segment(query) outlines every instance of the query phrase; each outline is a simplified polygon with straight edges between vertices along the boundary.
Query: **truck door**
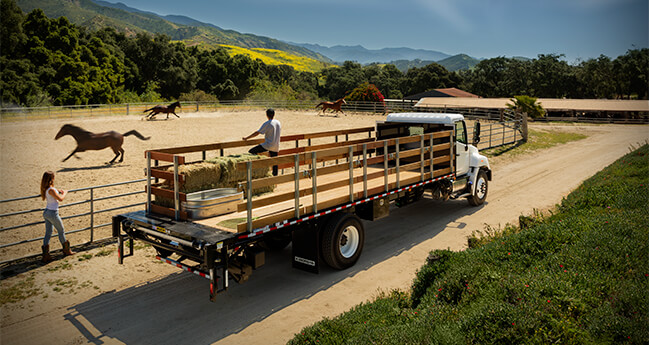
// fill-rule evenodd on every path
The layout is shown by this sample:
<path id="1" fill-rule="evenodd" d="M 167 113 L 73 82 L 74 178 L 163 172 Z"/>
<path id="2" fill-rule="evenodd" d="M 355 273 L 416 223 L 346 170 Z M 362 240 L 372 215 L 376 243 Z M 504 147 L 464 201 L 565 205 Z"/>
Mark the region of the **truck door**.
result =
<path id="1" fill-rule="evenodd" d="M 461 176 L 467 174 L 469 170 L 469 158 L 468 143 L 467 136 L 466 125 L 464 121 L 459 121 L 455 123 L 455 138 L 456 142 L 455 147 L 456 165 L 456 175 Z"/>

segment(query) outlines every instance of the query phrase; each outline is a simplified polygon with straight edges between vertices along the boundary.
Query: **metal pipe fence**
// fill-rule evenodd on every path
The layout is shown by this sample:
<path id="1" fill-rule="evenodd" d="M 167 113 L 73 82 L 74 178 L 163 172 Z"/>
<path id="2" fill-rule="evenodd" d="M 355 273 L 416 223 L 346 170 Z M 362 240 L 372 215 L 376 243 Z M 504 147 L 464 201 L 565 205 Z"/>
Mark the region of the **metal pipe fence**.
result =
<path id="1" fill-rule="evenodd" d="M 145 110 L 162 103 L 126 103 L 124 104 L 105 104 L 33 107 L 0 108 L 0 121 L 13 121 L 60 118 L 72 118 L 122 115 L 145 115 Z M 460 108 L 430 105 L 426 107 L 415 107 L 417 101 L 393 99 L 386 99 L 384 103 L 374 102 L 349 102 L 342 106 L 342 110 L 348 112 L 372 113 L 409 112 L 445 112 L 460 113 L 468 117 L 478 117 L 492 120 L 507 121 L 506 114 L 509 109 Z M 293 110 L 307 110 L 320 111 L 314 106 L 320 101 L 306 100 L 280 100 L 276 101 L 260 100 L 224 100 L 213 102 L 181 101 L 182 107 L 179 111 L 183 113 L 223 111 L 246 111 L 269 108 L 275 108 Z M 632 119 L 616 118 L 598 118 L 578 116 L 570 117 L 546 117 L 534 121 L 549 122 L 554 121 L 563 122 L 604 123 L 639 124 L 649 123 L 649 117 Z"/>
<path id="2" fill-rule="evenodd" d="M 65 231 L 65 235 L 89 231 L 89 240 L 84 243 L 75 243 L 76 245 L 81 244 L 88 244 L 100 240 L 104 240 L 111 237 L 96 238 L 95 230 L 105 227 L 110 226 L 112 222 L 97 223 L 95 216 L 99 214 L 107 214 L 109 217 L 122 212 L 115 212 L 125 209 L 145 205 L 145 201 L 132 202 L 132 201 L 125 202 L 123 198 L 145 194 L 144 190 L 124 192 L 100 197 L 96 197 L 95 191 L 112 187 L 118 187 L 147 181 L 145 179 L 135 180 L 69 190 L 69 197 L 73 195 L 88 192 L 88 196 L 82 196 L 81 200 L 67 203 L 60 205 L 61 209 L 73 208 L 77 206 L 87 205 L 86 210 L 82 212 L 60 217 L 65 220 L 83 217 L 88 217 L 89 221 L 87 226 L 69 231 Z M 17 225 L 5 226 L 8 218 L 24 215 L 31 215 L 31 219 L 38 218 L 32 213 L 42 212 L 45 208 L 31 208 L 31 209 L 9 212 L 0 214 L 0 220 L 3 224 L 0 230 L 3 240 L 9 237 L 3 234 L 13 231 L 24 230 L 36 226 L 44 224 L 43 220 L 21 223 L 19 220 Z M 0 250 L 21 245 L 43 240 L 44 236 L 35 237 L 18 235 L 22 239 L 11 241 L 4 241 L 0 242 Z M 40 194 L 10 199 L 0 200 L 0 205 L 4 206 L 24 201 L 41 198 Z M 104 208 L 97 207 L 99 202 L 114 199 L 120 199 L 115 206 Z M 21 259 L 33 257 L 39 254 L 29 254 L 28 256 L 4 258 L 0 262 L 2 264 Z M 39 231 L 31 231 L 32 233 L 37 232 L 43 233 L 42 229 Z"/>

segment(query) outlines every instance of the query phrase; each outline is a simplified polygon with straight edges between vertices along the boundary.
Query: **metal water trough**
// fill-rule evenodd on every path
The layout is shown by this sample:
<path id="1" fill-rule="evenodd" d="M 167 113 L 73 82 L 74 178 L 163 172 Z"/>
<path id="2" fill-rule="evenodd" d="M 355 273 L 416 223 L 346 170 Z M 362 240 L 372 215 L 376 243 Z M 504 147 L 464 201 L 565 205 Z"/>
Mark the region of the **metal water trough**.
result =
<path id="1" fill-rule="evenodd" d="M 187 200 L 181 203 L 182 210 L 187 212 L 190 219 L 200 219 L 207 218 L 229 213 L 235 212 L 237 203 L 243 200 L 243 192 L 238 192 L 236 188 L 220 188 L 190 193 L 186 194 Z"/>

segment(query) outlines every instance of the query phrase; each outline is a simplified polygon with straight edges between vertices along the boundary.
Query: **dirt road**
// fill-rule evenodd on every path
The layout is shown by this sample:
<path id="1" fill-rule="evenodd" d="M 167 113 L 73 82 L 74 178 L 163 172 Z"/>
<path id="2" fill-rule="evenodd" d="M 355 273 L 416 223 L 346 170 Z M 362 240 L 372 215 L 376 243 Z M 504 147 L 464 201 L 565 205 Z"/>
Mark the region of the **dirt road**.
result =
<path id="1" fill-rule="evenodd" d="M 49 293 L 47 299 L 41 294 L 18 303 L 4 304 L 2 311 L 2 326 L 0 342 L 4 344 L 81 344 L 85 343 L 104 344 L 283 344 L 303 328 L 324 317 L 332 317 L 384 291 L 409 288 L 416 271 L 424 262 L 429 251 L 438 248 L 465 249 L 467 236 L 474 230 L 482 230 L 485 224 L 496 226 L 515 221 L 519 215 L 551 207 L 583 181 L 629 151 L 630 146 L 645 143 L 649 138 L 649 128 L 645 126 L 572 126 L 568 129 L 589 134 L 587 139 L 562 145 L 514 159 L 493 159 L 494 174 L 486 204 L 479 208 L 470 207 L 465 200 L 445 202 L 425 200 L 400 209 L 392 208 L 390 217 L 366 224 L 366 240 L 363 253 L 357 265 L 345 271 L 334 271 L 326 268 L 316 275 L 291 269 L 290 247 L 280 252 L 267 254 L 266 265 L 254 273 L 247 284 L 233 286 L 214 303 L 208 302 L 208 280 L 153 262 L 151 249 L 139 250 L 121 266 L 116 265 L 116 255 L 96 256 L 89 260 L 68 259 L 66 266 L 60 261 L 2 281 L 5 287 L 32 278 Z M 51 291 L 62 281 L 62 292 Z M 71 289 L 64 282 L 75 281 Z"/>

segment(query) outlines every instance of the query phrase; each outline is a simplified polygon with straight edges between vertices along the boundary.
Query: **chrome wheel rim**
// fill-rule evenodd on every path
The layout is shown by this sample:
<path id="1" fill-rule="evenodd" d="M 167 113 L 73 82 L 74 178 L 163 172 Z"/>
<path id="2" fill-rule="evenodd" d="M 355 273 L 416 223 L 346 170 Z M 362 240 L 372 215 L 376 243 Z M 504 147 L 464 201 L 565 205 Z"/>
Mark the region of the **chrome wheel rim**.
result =
<path id="1" fill-rule="evenodd" d="M 360 234 L 358 230 L 355 226 L 347 226 L 342 232 L 339 245 L 339 249 L 342 256 L 347 259 L 352 257 L 356 252 L 358 248 L 360 241 Z"/>

